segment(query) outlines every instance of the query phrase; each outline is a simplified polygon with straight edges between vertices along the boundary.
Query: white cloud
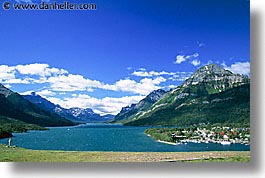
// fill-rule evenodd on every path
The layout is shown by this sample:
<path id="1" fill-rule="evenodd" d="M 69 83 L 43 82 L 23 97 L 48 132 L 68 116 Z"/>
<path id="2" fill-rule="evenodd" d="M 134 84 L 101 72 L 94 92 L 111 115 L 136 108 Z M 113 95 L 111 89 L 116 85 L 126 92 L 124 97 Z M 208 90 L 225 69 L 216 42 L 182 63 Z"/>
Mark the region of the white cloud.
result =
<path id="1" fill-rule="evenodd" d="M 161 77 L 158 77 L 151 81 L 156 85 L 158 85 L 163 82 L 166 82 L 166 79 L 165 78 L 160 76 Z"/>
<path id="2" fill-rule="evenodd" d="M 46 89 L 38 92 L 36 92 L 36 93 L 41 96 L 45 98 L 47 98 L 49 96 L 55 96 L 56 94 L 56 93 Z"/>
<path id="3" fill-rule="evenodd" d="M 18 65 L 15 67 L 19 72 L 20 73 L 25 75 L 27 74 L 34 75 L 38 74 L 42 76 L 43 76 L 43 73 L 45 69 L 49 67 L 49 65 L 47 64 L 39 64 L 35 63 L 35 64 L 22 65 Z"/>
<path id="4" fill-rule="evenodd" d="M 140 71 L 146 71 L 146 69 L 144 68 L 139 68 Z"/>
<path id="5" fill-rule="evenodd" d="M 22 84 L 39 83 L 43 83 L 47 82 L 47 77 L 56 76 L 65 74 L 69 73 L 64 69 L 52 68 L 48 66 L 50 65 L 46 64 L 35 63 L 33 64 L 21 65 L 13 66 L 1 65 L 0 68 L 0 82 L 3 83 Z"/>
<path id="6" fill-rule="evenodd" d="M 248 62 L 237 62 L 235 63 L 230 66 L 228 66 L 224 63 L 221 65 L 223 65 L 225 69 L 229 70 L 234 73 L 239 74 L 249 75 L 250 73 L 250 63 Z"/>
<path id="7" fill-rule="evenodd" d="M 149 73 L 145 71 L 134 71 L 132 74 L 132 75 L 142 77 L 150 77 L 153 76 Z"/>
<path id="8" fill-rule="evenodd" d="M 193 72 L 169 72 L 163 71 L 159 72 L 155 71 L 143 71 L 137 70 L 139 71 L 134 71 L 131 75 L 137 76 L 140 77 L 152 77 L 163 76 L 167 78 L 165 79 L 164 77 L 163 79 L 160 83 L 165 82 L 168 80 L 181 82 L 186 80 L 192 73 Z M 193 64 L 199 63 L 198 66 L 200 63 L 201 62 L 198 60 L 193 62 L 195 63 Z M 198 56 L 199 55 L 195 53 L 194 56 Z M 166 88 L 168 88 L 167 86 Z"/>
<path id="9" fill-rule="evenodd" d="M 154 79 L 148 78 L 141 79 L 140 82 L 136 82 L 135 80 L 127 79 L 117 81 L 115 84 L 111 85 L 107 84 L 102 86 L 102 89 L 112 90 L 113 91 L 118 91 L 129 92 L 137 94 L 146 95 L 155 90 L 160 88 L 158 85 L 161 83 L 166 81 L 166 79 L 162 77 L 158 77 Z"/>
<path id="10" fill-rule="evenodd" d="M 134 72 L 146 72 L 146 75 L 141 75 L 144 77 L 138 81 L 127 78 L 125 79 L 121 79 L 113 83 L 105 83 L 96 80 L 92 80 L 81 75 L 71 74 L 63 69 L 53 68 L 46 64 L 35 63 L 35 64 L 20 65 L 14 66 L 0 65 L 0 82 L 6 85 L 7 84 L 32 84 L 36 88 L 39 86 L 38 90 L 34 89 L 37 94 L 51 101 L 64 107 L 74 107 L 91 108 L 100 113 L 110 113 L 115 114 L 120 111 L 120 108 L 137 102 L 152 91 L 160 88 L 161 83 L 168 81 L 164 76 L 175 76 L 177 73 L 162 71 L 159 72 L 155 71 L 147 71 L 143 67 Z M 98 89 L 121 92 L 124 92 L 122 98 L 114 98 L 108 97 L 101 99 L 96 98 L 86 95 L 86 93 Z M 21 94 L 30 94 L 34 91 L 32 90 L 25 92 L 21 92 Z M 132 93 L 136 96 L 126 96 L 127 93 Z M 137 76 L 139 74 L 135 73 L 133 75 Z M 79 94 L 82 90 L 83 95 Z M 75 94 L 71 93 L 75 91 Z M 63 100 L 62 97 L 66 97 Z M 61 95 L 62 93 L 66 95 Z"/>
<path id="11" fill-rule="evenodd" d="M 49 97 L 48 100 L 56 104 L 58 104 L 66 108 L 76 107 L 85 108 L 89 108 L 93 109 L 93 111 L 98 113 L 101 114 L 111 114 L 116 115 L 121 109 L 121 108 L 140 101 L 140 100 L 144 98 L 144 96 L 127 96 L 119 98 L 110 97 L 106 97 L 101 99 L 95 98 L 88 95 L 82 94 L 77 94 L 79 95 L 74 95 L 70 98 L 66 98 L 62 100 L 58 98 L 53 97 Z"/>
<path id="12" fill-rule="evenodd" d="M 182 62 L 186 61 L 186 59 L 184 55 L 178 55 L 177 54 L 175 63 L 178 64 L 182 63 Z"/>
<path id="13" fill-rule="evenodd" d="M 15 79 L 15 69 L 14 67 L 10 67 L 6 65 L 0 65 L 0 82 L 3 83 L 3 81 L 8 80 Z"/>
<path id="14" fill-rule="evenodd" d="M 62 69 L 54 68 L 50 68 L 48 64 L 44 64 L 37 63 L 33 64 L 23 65 L 18 65 L 15 67 L 19 72 L 20 73 L 26 75 L 38 75 L 42 77 L 48 77 L 54 75 L 58 75 L 65 74 L 69 73 L 66 70 Z"/>
<path id="15" fill-rule="evenodd" d="M 64 75 L 56 76 L 48 78 L 47 82 L 49 83 L 52 90 L 57 91 L 93 91 L 93 88 L 101 88 L 103 84 L 101 82 L 94 80 L 86 79 L 82 76 L 81 75 L 77 75 L 69 74 L 68 76 Z"/>
<path id="16" fill-rule="evenodd" d="M 30 84 L 30 81 L 27 79 L 18 79 L 14 78 L 16 79 L 9 79 L 2 82 L 2 83 L 7 84 Z"/>
<path id="17" fill-rule="evenodd" d="M 148 94 L 152 91 L 159 88 L 159 84 L 167 80 L 159 75 L 172 75 L 176 74 L 163 71 L 159 72 L 153 71 L 147 73 L 145 68 L 140 68 L 138 72 L 134 73 L 133 75 L 146 76 L 152 76 L 157 77 L 153 79 L 149 79 L 145 78 L 137 82 L 135 80 L 127 79 L 123 79 L 119 80 L 113 84 L 106 84 L 100 81 L 90 79 L 86 78 L 81 75 L 70 74 L 64 69 L 53 68 L 46 64 L 36 63 L 32 64 L 12 66 L 0 65 L 0 82 L 4 84 L 45 84 L 50 91 L 70 92 L 77 91 L 83 91 L 92 92 L 96 89 L 110 90 L 115 91 L 128 92 L 143 95 Z M 140 74 L 146 72 L 146 74 Z"/>
<path id="18" fill-rule="evenodd" d="M 51 96 L 55 96 L 56 94 L 56 93 L 46 89 L 45 90 L 39 91 L 36 92 L 36 91 L 31 90 L 23 92 L 20 92 L 20 95 L 31 95 L 33 92 L 37 94 L 38 95 L 39 95 L 44 98 L 50 97 Z"/>
<path id="19" fill-rule="evenodd" d="M 36 92 L 32 90 L 28 90 L 30 91 L 19 92 L 20 95 L 31 95 L 32 92 Z"/>
<path id="20" fill-rule="evenodd" d="M 196 66 L 200 65 L 201 62 L 197 59 L 195 59 L 191 61 L 192 65 Z"/>
<path id="21" fill-rule="evenodd" d="M 175 73 L 176 72 L 172 72 L 160 71 L 162 72 L 153 71 L 147 72 L 146 70 L 144 71 L 139 69 L 138 71 L 134 71 L 131 75 L 142 77 L 151 77 L 155 76 L 170 75 L 174 75 Z"/>
<path id="22" fill-rule="evenodd" d="M 184 81 L 192 75 L 192 72 L 178 72 L 169 78 L 168 79 L 168 80 L 181 82 Z"/>
<path id="23" fill-rule="evenodd" d="M 195 54 L 188 55 L 184 56 L 186 55 L 177 55 L 176 58 L 175 64 L 181 64 L 181 63 L 186 61 L 189 60 L 193 60 L 199 57 L 199 54 L 197 53 L 193 53 Z"/>

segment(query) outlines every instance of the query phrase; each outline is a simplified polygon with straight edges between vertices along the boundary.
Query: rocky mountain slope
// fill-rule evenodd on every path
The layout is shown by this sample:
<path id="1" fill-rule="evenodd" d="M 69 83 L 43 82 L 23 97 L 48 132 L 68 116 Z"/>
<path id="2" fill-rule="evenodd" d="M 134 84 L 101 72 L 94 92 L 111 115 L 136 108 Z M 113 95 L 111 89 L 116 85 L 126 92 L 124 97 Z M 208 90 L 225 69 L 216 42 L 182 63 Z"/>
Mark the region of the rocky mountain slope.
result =
<path id="1" fill-rule="evenodd" d="M 152 92 L 143 99 L 136 104 L 133 104 L 129 106 L 123 107 L 121 111 L 115 116 L 112 122 L 116 122 L 123 123 L 124 121 L 127 122 L 143 112 L 150 107 L 162 97 L 166 92 L 163 90 L 159 89 Z"/>
<path id="2" fill-rule="evenodd" d="M 229 122 L 238 123 L 240 122 L 249 123 L 249 118 L 250 94 L 249 87 L 250 79 L 246 76 L 233 73 L 214 64 L 209 64 L 199 69 L 188 79 L 180 86 L 168 92 L 160 99 L 151 106 L 140 113 L 136 113 L 132 119 L 123 122 L 127 125 L 186 125 L 204 123 L 222 123 Z"/>
<path id="3" fill-rule="evenodd" d="M 12 91 L 0 84 L 0 115 L 2 119 L 2 121 L 4 117 L 5 119 L 18 120 L 24 123 L 31 124 L 35 124 L 41 126 L 67 126 L 74 125 L 74 123 L 54 113 L 44 110 L 27 100 L 19 94 Z"/>

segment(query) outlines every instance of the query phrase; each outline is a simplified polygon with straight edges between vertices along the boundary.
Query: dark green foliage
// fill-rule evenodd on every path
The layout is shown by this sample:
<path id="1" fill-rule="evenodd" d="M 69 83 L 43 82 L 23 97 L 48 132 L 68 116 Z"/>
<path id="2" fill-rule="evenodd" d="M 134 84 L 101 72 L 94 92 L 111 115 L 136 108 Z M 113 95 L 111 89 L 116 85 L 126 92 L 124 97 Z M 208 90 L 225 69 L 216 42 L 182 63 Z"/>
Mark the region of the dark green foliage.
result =
<path id="1" fill-rule="evenodd" d="M 18 120 L 2 116 L 0 116 L 0 135 L 2 135 L 2 138 L 8 137 L 8 135 L 4 133 L 9 133 L 11 134 L 13 132 L 25 132 L 29 130 L 46 130 L 46 128 L 41 127 L 37 125 L 31 124 L 26 123 Z"/>
<path id="2" fill-rule="evenodd" d="M 25 132 L 28 130 L 43 130 L 48 126 L 69 126 L 74 124 L 70 121 L 64 118 L 48 111 L 43 110 L 37 106 L 25 99 L 20 95 L 6 88 L 0 84 L 0 137 L 2 138 L 9 137 L 12 132 Z"/>
<path id="3" fill-rule="evenodd" d="M 0 84 L 0 134 L 2 138 L 11 136 L 7 133 L 18 132 L 25 132 L 29 130 L 44 130 L 46 126 L 69 126 L 74 124 L 70 121 L 65 119 L 57 115 L 41 109 L 37 106 L 25 99 L 20 95 L 6 88 Z"/>
<path id="4" fill-rule="evenodd" d="M 129 122 L 124 125 L 132 125 L 136 126 L 145 125 L 190 125 L 202 123 L 208 123 L 212 124 L 217 123 L 231 123 L 246 124 L 246 125 L 250 123 L 250 84 L 246 84 L 241 86 L 232 88 L 227 90 L 223 92 L 195 97 L 188 97 L 184 99 L 179 100 L 161 109 L 155 111 L 148 115 L 143 118 L 130 122 Z"/>
<path id="5" fill-rule="evenodd" d="M 4 95 L 0 94 L 0 116 L 4 116 L 8 117 L 25 122 L 25 123 L 34 124 L 45 127 L 48 126 L 66 126 L 73 125 L 73 123 L 72 122 L 61 117 L 56 114 L 53 114 L 47 111 L 45 111 L 41 109 L 37 106 L 25 99 L 17 93 L 13 93 L 6 98 Z"/>
<path id="6" fill-rule="evenodd" d="M 147 129 L 143 132 L 148 135 L 149 135 L 156 140 L 166 141 L 169 142 L 173 142 L 172 137 L 171 139 L 171 134 L 173 130 L 174 130 L 176 129 L 168 128 L 159 128 L 161 129 L 153 128 L 149 128 L 151 129 Z"/>

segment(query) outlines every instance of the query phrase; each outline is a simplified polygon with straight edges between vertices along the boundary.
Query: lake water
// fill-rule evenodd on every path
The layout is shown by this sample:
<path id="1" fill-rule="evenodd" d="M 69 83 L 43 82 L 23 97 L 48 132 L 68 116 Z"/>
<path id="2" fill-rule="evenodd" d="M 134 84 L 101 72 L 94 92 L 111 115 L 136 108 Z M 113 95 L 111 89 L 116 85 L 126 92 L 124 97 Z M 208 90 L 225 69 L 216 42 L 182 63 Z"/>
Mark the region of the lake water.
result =
<path id="1" fill-rule="evenodd" d="M 48 128 L 51 130 L 43 131 L 30 131 L 26 133 L 15 133 L 13 139 L 13 145 L 30 149 L 39 150 L 56 150 L 79 151 L 104 151 L 145 152 L 180 152 L 203 151 L 250 151 L 250 146 L 239 144 L 224 145 L 212 143 L 192 143 L 177 145 L 170 145 L 158 142 L 144 134 L 144 130 L 149 127 L 132 127 L 119 125 L 101 124 L 87 124 L 87 125 L 71 127 L 64 127 Z M 0 139 L 0 143 L 7 144 L 7 139 Z"/>

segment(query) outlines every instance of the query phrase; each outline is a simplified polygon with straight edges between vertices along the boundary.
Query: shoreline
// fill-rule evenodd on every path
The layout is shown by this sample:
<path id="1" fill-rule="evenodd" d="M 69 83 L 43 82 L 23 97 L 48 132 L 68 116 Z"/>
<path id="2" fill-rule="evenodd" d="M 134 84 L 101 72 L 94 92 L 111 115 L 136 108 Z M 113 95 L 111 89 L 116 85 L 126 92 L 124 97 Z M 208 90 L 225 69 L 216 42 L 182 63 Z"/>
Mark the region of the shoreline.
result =
<path id="1" fill-rule="evenodd" d="M 156 141 L 160 143 L 162 143 L 172 145 L 178 145 L 176 143 L 164 141 L 162 140 L 157 140 L 153 138 L 150 134 L 146 134 L 146 132 L 145 135 L 147 135 L 147 136 L 152 138 Z"/>
<path id="2" fill-rule="evenodd" d="M 176 143 L 170 142 L 159 140 L 157 140 L 157 142 L 171 145 L 179 145 Z"/>
<path id="3" fill-rule="evenodd" d="M 242 128 L 226 127 L 222 126 L 218 127 L 214 127 L 206 128 L 204 125 L 202 128 L 198 127 L 194 129 L 189 128 L 181 129 L 173 128 L 175 129 L 169 128 L 151 128 L 147 129 L 144 131 L 147 136 L 151 137 L 155 140 L 162 143 L 174 145 L 184 144 L 191 143 L 203 143 L 207 144 L 210 143 L 214 143 L 224 145 L 241 144 L 246 146 L 250 145 L 250 128 Z"/>
<path id="4" fill-rule="evenodd" d="M 171 145 L 175 145 L 175 146 L 177 145 L 191 143 L 201 143 L 210 144 L 208 143 L 220 144 L 224 145 L 239 144 L 249 145 L 251 144 L 241 143 L 234 143 L 230 142 L 218 141 L 214 142 L 210 141 L 209 142 L 203 141 L 197 141 L 191 140 L 183 142 L 177 142 L 177 143 L 160 140 L 157 140 L 152 137 L 153 139 L 160 143 L 168 144 Z"/>

